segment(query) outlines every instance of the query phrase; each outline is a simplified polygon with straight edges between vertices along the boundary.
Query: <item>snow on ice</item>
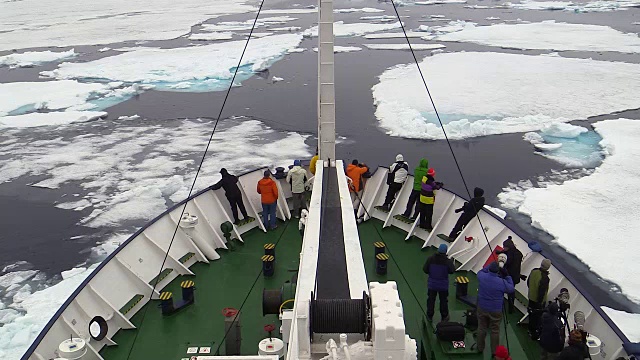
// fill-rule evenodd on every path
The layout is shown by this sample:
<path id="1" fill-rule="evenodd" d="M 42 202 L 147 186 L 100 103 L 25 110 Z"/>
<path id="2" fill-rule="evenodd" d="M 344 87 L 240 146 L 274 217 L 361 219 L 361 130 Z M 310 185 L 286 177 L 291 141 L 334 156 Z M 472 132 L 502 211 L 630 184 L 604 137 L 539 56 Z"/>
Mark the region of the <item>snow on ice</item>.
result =
<path id="1" fill-rule="evenodd" d="M 640 53 L 640 37 L 633 33 L 624 33 L 607 26 L 583 24 L 558 23 L 551 20 L 536 23 L 516 24 L 496 24 L 488 26 L 477 26 L 470 24 L 455 32 L 451 32 L 437 36 L 436 40 L 445 41 L 470 42 L 485 45 L 524 49 L 537 49 L 591 51 L 613 51 L 627 53 Z"/>
<path id="2" fill-rule="evenodd" d="M 602 308 L 605 312 L 616 324 L 627 337 L 631 342 L 640 342 L 640 314 L 634 313 L 630 313 L 602 306 Z"/>
<path id="3" fill-rule="evenodd" d="M 192 26 L 206 20 L 220 16 L 255 11 L 255 7 L 238 0 L 215 0 L 204 2 L 197 0 L 183 0 L 178 7 L 173 0 L 141 0 L 137 1 L 119 0 L 107 0 L 98 2 L 67 0 L 23 0 L 3 2 L 0 14 L 0 51 L 18 49 L 40 47 L 57 47 L 79 45 L 107 44 L 126 41 L 147 40 L 166 40 L 176 38 L 190 32 Z"/>
<path id="4" fill-rule="evenodd" d="M 226 40 L 231 40 L 233 36 L 234 35 L 230 32 L 214 32 L 210 33 L 196 33 L 189 36 L 189 40 L 198 41 L 203 41 Z"/>
<path id="5" fill-rule="evenodd" d="M 633 7 L 640 7 L 640 1 L 636 0 L 599 0 L 582 3 L 576 3 L 568 1 L 548 1 L 522 0 L 518 3 L 508 3 L 503 4 L 507 7 L 526 10 L 561 10 L 579 13 L 592 12 L 603 12 L 621 10 L 626 10 Z"/>
<path id="6" fill-rule="evenodd" d="M 364 44 L 367 48 L 375 50 L 409 50 L 409 45 L 405 43 L 401 43 L 399 44 Z M 441 49 L 447 46 L 440 44 L 411 44 L 411 48 L 414 50 L 426 50 Z"/>
<path id="7" fill-rule="evenodd" d="M 71 50 L 60 52 L 45 51 L 35 52 L 16 53 L 4 56 L 0 56 L 0 67 L 7 66 L 11 68 L 22 67 L 31 67 L 43 64 L 49 62 L 57 61 L 74 57 L 78 55 L 72 48 Z"/>
<path id="8" fill-rule="evenodd" d="M 342 21 L 338 21 L 334 23 L 334 36 L 338 37 L 355 36 L 360 36 L 368 33 L 396 29 L 401 28 L 400 22 L 380 24 L 370 23 L 350 23 L 346 24 Z M 318 27 L 314 26 L 304 31 L 302 35 L 309 37 L 314 37 L 318 36 Z"/>
<path id="9" fill-rule="evenodd" d="M 640 224 L 637 220 L 640 207 L 640 198 L 632 195 L 640 192 L 640 166 L 640 144 L 637 140 L 640 136 L 640 121 L 636 120 L 619 119 L 602 121 L 592 124 L 603 139 L 601 143 L 607 154 L 601 165 L 588 175 L 577 179 L 570 179 L 560 183 L 552 183 L 544 187 L 533 187 L 530 182 L 518 188 L 508 188 L 498 196 L 504 208 L 513 208 L 530 217 L 533 225 L 546 231 L 554 237 L 556 243 L 574 254 L 600 276 L 617 284 L 625 295 L 635 302 L 640 304 L 640 278 L 632 276 L 619 276 L 638 265 L 635 256 L 640 248 L 630 235 L 640 233 Z M 617 251 L 603 251 L 603 246 Z M 605 246 L 601 240 L 608 239 Z"/>
<path id="10" fill-rule="evenodd" d="M 582 59 L 483 52 L 463 52 L 459 53 L 442 53 L 426 57 L 420 64 L 449 137 L 455 139 L 504 133 L 523 132 L 539 130 L 547 124 L 585 118 L 591 116 L 640 107 L 640 99 L 636 96 L 640 91 L 640 65 L 617 62 L 610 62 Z M 394 66 L 386 71 L 379 77 L 379 83 L 372 88 L 377 117 L 381 126 L 391 135 L 412 138 L 441 139 L 443 135 L 427 96 L 415 64 Z M 596 77 L 600 81 L 590 81 Z"/>
<path id="11" fill-rule="evenodd" d="M 370 34 L 364 35 L 364 38 L 369 39 L 380 39 L 401 38 L 405 38 L 405 34 L 401 32 L 396 32 L 398 33 L 384 33 Z M 416 32 L 408 31 L 406 34 L 407 37 L 412 38 L 421 38 L 425 36 L 425 32 Z"/>
<path id="12" fill-rule="evenodd" d="M 129 83 L 140 83 L 153 86 L 158 89 L 162 90 L 183 82 L 194 82 L 189 91 L 208 91 L 226 88 L 232 76 L 232 70 L 236 64 L 246 41 L 232 41 L 194 47 L 167 49 L 143 48 L 89 62 L 79 63 L 63 63 L 55 70 L 42 73 L 43 75 L 60 79 L 101 79 L 105 81 L 121 81 Z M 301 42 L 302 36 L 298 34 L 279 34 L 252 40 L 242 60 L 240 76 L 240 80 L 248 78 L 256 71 L 264 70 Z"/>

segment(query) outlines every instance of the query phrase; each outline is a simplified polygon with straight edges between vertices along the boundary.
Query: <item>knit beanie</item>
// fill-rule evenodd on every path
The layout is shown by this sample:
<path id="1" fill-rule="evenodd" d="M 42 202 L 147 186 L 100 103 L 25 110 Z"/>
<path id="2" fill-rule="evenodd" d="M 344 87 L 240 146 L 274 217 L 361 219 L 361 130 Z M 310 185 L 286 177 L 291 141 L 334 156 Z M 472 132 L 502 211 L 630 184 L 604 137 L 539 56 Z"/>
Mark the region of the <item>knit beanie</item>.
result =
<path id="1" fill-rule="evenodd" d="M 427 175 L 433 177 L 435 177 L 435 170 L 433 168 L 429 168 L 427 172 Z"/>
<path id="2" fill-rule="evenodd" d="M 481 188 L 477 187 L 474 190 L 474 197 L 479 197 L 483 196 L 484 192 L 485 191 Z"/>
<path id="3" fill-rule="evenodd" d="M 502 345 L 498 345 L 496 348 L 495 355 L 497 357 L 506 359 L 509 355 L 508 351 L 506 347 Z"/>
<path id="4" fill-rule="evenodd" d="M 545 260 L 542 260 L 540 268 L 543 270 L 549 270 L 551 266 L 551 260 L 547 259 L 543 259 Z"/>
<path id="5" fill-rule="evenodd" d="M 499 267 L 497 263 L 498 262 L 492 262 L 489 266 L 489 271 L 494 273 L 498 273 L 499 271 Z"/>
<path id="6" fill-rule="evenodd" d="M 582 342 L 582 332 L 579 330 L 575 329 L 571 331 L 569 337 L 569 344 L 577 344 Z"/>
<path id="7" fill-rule="evenodd" d="M 438 249 L 438 253 L 442 254 L 446 254 L 448 249 L 447 245 L 445 244 L 440 244 Z"/>
<path id="8" fill-rule="evenodd" d="M 396 161 L 405 161 L 403 160 L 403 156 L 402 154 L 398 154 L 396 157 Z"/>
<path id="9" fill-rule="evenodd" d="M 294 160 L 294 166 L 301 166 L 301 164 L 300 160 Z"/>
<path id="10" fill-rule="evenodd" d="M 264 177 L 267 178 L 265 177 L 269 177 L 271 176 L 271 172 L 269 170 L 265 170 L 264 173 Z"/>

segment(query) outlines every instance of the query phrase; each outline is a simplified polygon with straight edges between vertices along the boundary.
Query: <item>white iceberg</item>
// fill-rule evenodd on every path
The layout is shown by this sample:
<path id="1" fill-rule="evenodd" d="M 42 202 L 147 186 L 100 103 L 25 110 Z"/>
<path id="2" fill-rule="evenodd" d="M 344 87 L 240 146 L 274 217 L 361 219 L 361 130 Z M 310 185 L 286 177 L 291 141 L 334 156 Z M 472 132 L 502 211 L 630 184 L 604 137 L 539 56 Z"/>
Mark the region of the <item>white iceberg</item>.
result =
<path id="1" fill-rule="evenodd" d="M 226 42 L 194 47 L 167 49 L 143 48 L 85 63 L 63 63 L 55 70 L 42 73 L 43 75 L 60 79 L 101 79 L 105 81 L 121 81 L 129 83 L 140 83 L 154 86 L 158 89 L 163 89 L 182 82 L 194 82 L 189 91 L 208 91 L 226 88 L 240 57 L 245 41 Z M 261 70 L 278 60 L 301 42 L 302 36 L 298 34 L 279 34 L 251 40 L 242 61 L 239 79 L 251 77 L 253 70 Z"/>
<path id="2" fill-rule="evenodd" d="M 215 0 L 204 2 L 197 0 L 183 0 L 178 7 L 173 0 L 141 0 L 137 1 L 119 0 L 108 0 L 100 2 L 67 0 L 22 0 L 16 1 L 2 2 L 2 10 L 0 14 L 0 51 L 26 48 L 80 45 L 108 44 L 126 41 L 147 40 L 164 40 L 173 39 L 189 33 L 192 26 L 215 17 L 254 11 L 255 7 L 239 0 Z"/>
<path id="3" fill-rule="evenodd" d="M 400 22 L 380 24 L 370 23 L 350 23 L 346 24 L 342 21 L 334 22 L 334 36 L 338 37 L 355 36 L 360 36 L 369 33 L 394 29 L 401 28 Z M 314 26 L 304 31 L 302 35 L 314 37 L 318 36 L 318 27 Z"/>
<path id="4" fill-rule="evenodd" d="M 0 67 L 4 66 L 8 66 L 12 68 L 19 67 L 31 67 L 43 64 L 49 62 L 57 61 L 74 57 L 78 55 L 72 48 L 71 50 L 60 52 L 45 51 L 31 52 L 17 53 L 4 56 L 0 56 Z"/>
<path id="5" fill-rule="evenodd" d="M 558 244 L 574 254 L 600 276 L 617 284 L 623 293 L 636 303 L 640 303 L 640 278 L 633 276 L 621 276 L 637 266 L 635 255 L 640 251 L 640 246 L 633 238 L 633 234 L 640 233 L 640 224 L 637 220 L 640 207 L 640 198 L 632 196 L 640 191 L 640 167 L 640 144 L 637 140 L 640 136 L 640 121 L 636 120 L 619 119 L 601 121 L 592 125 L 602 137 L 601 145 L 606 149 L 608 154 L 600 166 L 591 174 L 578 179 L 567 180 L 560 184 L 550 184 L 543 188 L 522 187 L 521 190 L 508 189 L 498 197 L 504 206 L 515 208 L 520 212 L 531 217 L 531 222 L 551 234 L 556 240 Z M 624 249 L 624 251 L 602 251 L 604 246 L 610 249 Z M 602 239 L 607 239 L 606 245 L 602 244 Z"/>
<path id="6" fill-rule="evenodd" d="M 463 52 L 459 53 L 442 53 L 424 58 L 420 65 L 446 129 L 449 138 L 455 139 L 496 134 L 533 131 L 538 130 L 551 123 L 561 122 L 640 107 L 640 68 L 638 64 L 545 56 L 536 56 L 483 52 Z M 380 76 L 380 82 L 372 88 L 378 122 L 390 135 L 412 138 L 443 139 L 443 135 L 428 98 L 415 63 L 391 67 Z"/>
<path id="7" fill-rule="evenodd" d="M 582 24 L 558 23 L 552 20 L 537 23 L 517 24 L 496 24 L 488 26 L 467 26 L 458 31 L 436 36 L 437 41 L 447 41 L 470 42 L 485 45 L 524 49 L 538 49 L 588 51 L 611 51 L 629 53 L 640 53 L 640 38 L 637 34 L 629 33 L 624 33 L 607 26 Z"/>

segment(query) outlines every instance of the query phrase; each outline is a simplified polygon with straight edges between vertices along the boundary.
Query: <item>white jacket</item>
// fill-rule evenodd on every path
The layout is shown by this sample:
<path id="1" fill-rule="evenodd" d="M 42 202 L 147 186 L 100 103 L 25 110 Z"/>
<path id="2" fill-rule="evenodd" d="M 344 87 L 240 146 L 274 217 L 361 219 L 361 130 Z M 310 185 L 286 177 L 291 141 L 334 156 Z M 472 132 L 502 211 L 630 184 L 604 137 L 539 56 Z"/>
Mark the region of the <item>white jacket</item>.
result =
<path id="1" fill-rule="evenodd" d="M 306 170 L 299 166 L 294 166 L 288 173 L 286 179 L 286 183 L 291 183 L 292 189 L 292 193 L 297 194 L 303 193 L 305 190 L 305 184 L 307 172 Z"/>
<path id="2" fill-rule="evenodd" d="M 396 167 L 400 166 L 399 162 L 405 165 L 406 168 L 399 168 L 395 173 L 394 178 L 394 182 L 397 183 L 403 183 L 406 181 L 408 174 L 408 163 L 403 161 L 403 159 L 402 155 L 398 155 L 396 158 L 396 162 L 393 163 L 389 168 L 389 173 L 393 172 Z"/>

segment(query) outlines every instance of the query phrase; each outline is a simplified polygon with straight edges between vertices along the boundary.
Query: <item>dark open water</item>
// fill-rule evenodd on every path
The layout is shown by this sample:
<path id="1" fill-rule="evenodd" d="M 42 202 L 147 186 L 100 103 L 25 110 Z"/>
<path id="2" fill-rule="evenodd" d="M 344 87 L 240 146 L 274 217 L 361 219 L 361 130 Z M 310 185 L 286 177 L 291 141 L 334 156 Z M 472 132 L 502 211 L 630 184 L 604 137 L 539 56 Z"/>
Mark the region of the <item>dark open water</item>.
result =
<path id="1" fill-rule="evenodd" d="M 402 43 L 404 39 L 369 40 L 357 38 L 337 38 L 336 45 L 363 46 L 363 51 L 336 54 L 337 135 L 347 138 L 337 147 L 338 157 L 349 161 L 355 158 L 372 166 L 387 165 L 393 161 L 397 153 L 402 153 L 412 168 L 422 156 L 427 158 L 447 187 L 461 194 L 465 191 L 446 142 L 408 139 L 387 136 L 377 125 L 371 91 L 381 73 L 390 66 L 413 62 L 409 51 L 367 50 L 361 43 Z M 62 195 L 77 192 L 73 184 L 54 190 L 27 186 L 36 179 L 22 178 L 10 183 L 0 184 L 0 247 L 0 267 L 26 259 L 37 269 L 53 275 L 87 261 L 92 246 L 112 233 L 114 229 L 94 229 L 78 226 L 77 222 L 87 213 L 59 209 L 52 206 Z M 316 132 L 316 52 L 308 51 L 288 55 L 270 68 L 269 72 L 286 80 L 273 85 L 262 76 L 255 76 L 233 89 L 222 117 L 243 115 L 259 119 L 274 129 L 312 134 Z M 498 206 L 496 195 L 510 182 L 534 178 L 551 170 L 563 170 L 563 165 L 533 154 L 533 147 L 522 139 L 522 134 L 507 134 L 451 142 L 469 187 L 480 186 L 485 189 L 489 205 Z M 605 25 L 624 32 L 637 32 L 640 27 L 631 23 L 640 20 L 640 10 L 579 14 L 560 11 L 535 11 L 500 9 L 466 9 L 460 4 L 400 7 L 400 14 L 412 16 L 404 19 L 408 30 L 423 24 L 431 25 L 437 22 L 422 22 L 422 15 L 441 14 L 453 19 L 469 20 L 487 25 L 486 16 L 500 16 L 502 20 L 548 20 Z M 217 117 L 224 96 L 224 92 L 190 93 L 149 91 L 108 109 L 109 115 L 104 124 L 118 117 L 136 114 L 159 123 L 177 118 Z M 578 279 L 589 284 L 596 299 L 604 305 L 638 311 L 639 306 L 618 295 L 612 296 L 608 284 L 598 279 L 577 259 L 556 246 L 547 249 L 568 262 L 574 268 Z M 0 82 L 38 81 L 38 72 L 55 68 L 54 64 L 32 69 L 0 70 Z M 565 56 L 640 63 L 638 54 L 563 52 Z M 537 54 L 549 51 L 521 51 L 458 43 L 444 43 L 449 51 L 492 51 Z M 385 15 L 393 15 L 390 3 L 337 1 L 335 8 L 374 7 L 385 9 Z M 527 219 L 507 219 L 514 226 L 547 244 L 550 236 L 523 225 Z M 102 46 L 76 47 L 77 51 L 93 53 L 82 57 L 79 61 L 87 61 L 114 54 L 96 52 Z M 308 28 L 316 18 L 314 14 L 292 14 L 300 19 L 283 25 Z M 144 46 L 180 47 L 189 44 L 184 38 L 170 41 L 150 42 Z M 358 17 L 380 13 L 336 14 L 336 19 L 348 22 L 363 22 Z M 265 8 L 279 9 L 289 7 L 293 2 L 267 2 Z M 222 17 L 219 21 L 246 20 L 253 14 Z M 315 38 L 304 40 L 300 47 L 310 49 L 317 46 Z M 640 119 L 640 111 L 624 112 L 624 117 Z M 496 5 L 494 1 L 470 2 L 469 4 Z M 621 115 L 605 115 L 592 119 L 617 118 Z M 132 46 L 127 43 L 107 45 L 111 47 Z M 429 51 L 419 51 L 419 58 L 428 55 Z M 141 221 L 127 229 L 132 230 L 145 222 Z M 315 147 L 311 138 L 308 145 Z M 84 235 L 74 240 L 69 238 Z"/>

